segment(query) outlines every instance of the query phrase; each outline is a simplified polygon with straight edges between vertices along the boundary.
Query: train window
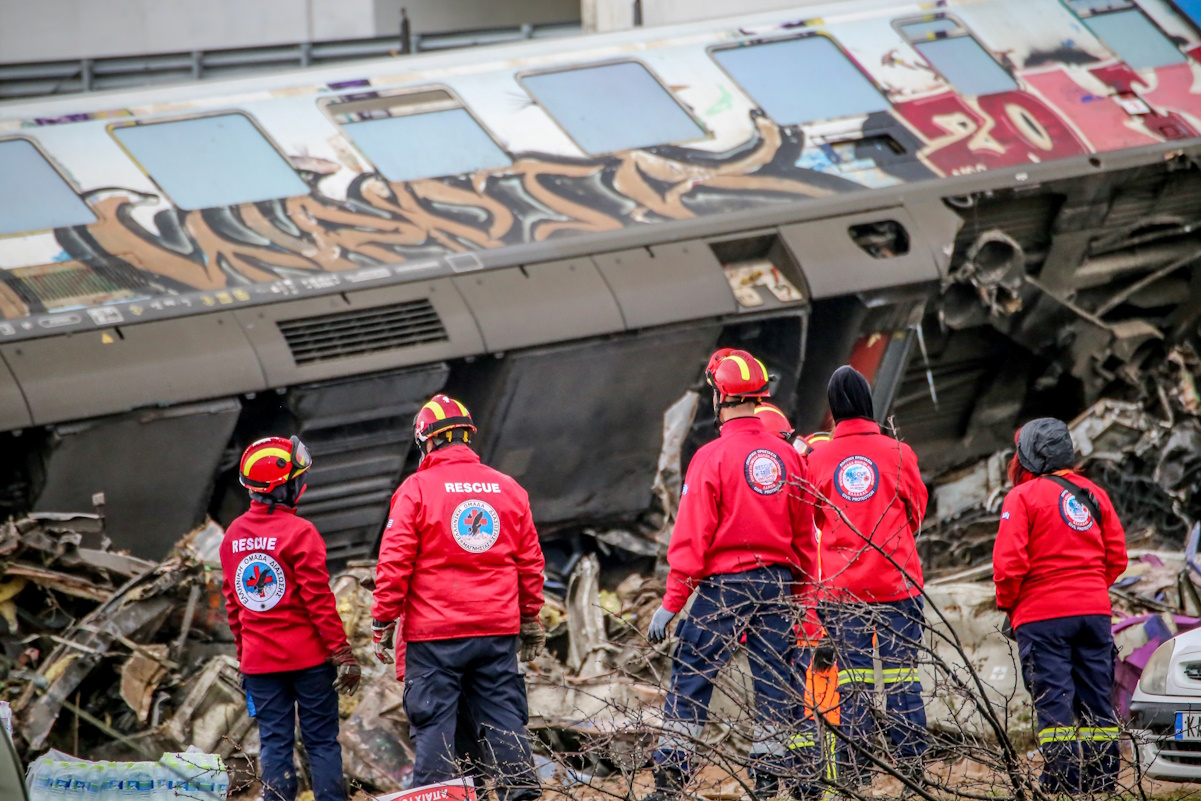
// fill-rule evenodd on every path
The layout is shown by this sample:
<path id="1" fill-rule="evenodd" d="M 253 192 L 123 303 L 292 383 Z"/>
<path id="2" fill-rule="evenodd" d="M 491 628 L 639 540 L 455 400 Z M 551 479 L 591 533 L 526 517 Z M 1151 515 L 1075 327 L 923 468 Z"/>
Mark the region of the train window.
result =
<path id="1" fill-rule="evenodd" d="M 816 35 L 806 37 L 713 50 L 712 56 L 749 94 L 771 119 L 782 125 L 793 125 L 867 114 L 886 110 L 891 106 L 873 84 L 827 36 Z M 818 80 L 797 80 L 797 76 L 810 76 Z"/>
<path id="2" fill-rule="evenodd" d="M 308 194 L 309 188 L 297 175 L 289 164 L 246 116 L 231 113 L 207 117 L 113 127 L 113 135 L 180 209 L 192 210 L 268 200 Z"/>
<path id="3" fill-rule="evenodd" d="M 1171 0 L 1172 5 L 1184 16 L 1193 23 L 1194 27 L 1201 28 L 1201 0 Z"/>
<path id="4" fill-rule="evenodd" d="M 960 34 L 963 29 L 955 20 L 947 18 L 940 18 L 921 22 L 907 23 L 903 26 L 904 33 L 912 40 L 933 39 L 943 36 Z"/>
<path id="5" fill-rule="evenodd" d="M 65 180 L 30 141 L 24 139 L 0 140 L 0 173 L 3 177 L 4 191 L 0 193 L 0 236 L 94 223 L 96 217 Z"/>
<path id="6" fill-rule="evenodd" d="M 899 28 L 914 48 L 961 94 L 976 97 L 1018 89 L 1017 84 L 1013 78 L 973 36 L 968 30 L 951 17 L 940 17 L 935 19 L 900 23 Z"/>
<path id="7" fill-rule="evenodd" d="M 1081 19 L 1087 28 L 1126 64 L 1135 69 L 1147 69 L 1185 62 L 1185 58 L 1172 41 L 1133 3 L 1128 0 L 1068 0 L 1068 5 Z"/>
<path id="8" fill-rule="evenodd" d="M 707 133 L 645 66 L 628 61 L 560 71 L 524 75 L 522 81 L 530 93 L 582 149 L 590 153 L 606 153 L 700 139 Z"/>
<path id="9" fill-rule="evenodd" d="M 425 178 L 458 175 L 508 166 L 512 161 L 460 102 L 445 90 L 433 89 L 403 94 L 348 98 L 329 105 L 326 110 L 388 181 L 407 181 Z"/>

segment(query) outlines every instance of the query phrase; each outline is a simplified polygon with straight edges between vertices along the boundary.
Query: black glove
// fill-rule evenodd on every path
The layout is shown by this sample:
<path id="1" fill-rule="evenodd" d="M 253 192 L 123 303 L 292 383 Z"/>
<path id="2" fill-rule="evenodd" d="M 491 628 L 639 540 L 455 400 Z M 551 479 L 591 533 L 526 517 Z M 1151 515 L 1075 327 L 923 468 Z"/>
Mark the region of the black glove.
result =
<path id="1" fill-rule="evenodd" d="M 522 617 L 519 634 L 520 645 L 519 650 L 520 659 L 525 662 L 530 662 L 542 653 L 546 639 L 544 630 L 538 617 Z"/>
<path id="2" fill-rule="evenodd" d="M 667 627 L 675 617 L 676 613 L 668 611 L 665 607 L 661 606 L 654 614 L 647 635 L 649 641 L 653 644 L 658 644 L 664 641 L 667 635 L 666 631 Z"/>

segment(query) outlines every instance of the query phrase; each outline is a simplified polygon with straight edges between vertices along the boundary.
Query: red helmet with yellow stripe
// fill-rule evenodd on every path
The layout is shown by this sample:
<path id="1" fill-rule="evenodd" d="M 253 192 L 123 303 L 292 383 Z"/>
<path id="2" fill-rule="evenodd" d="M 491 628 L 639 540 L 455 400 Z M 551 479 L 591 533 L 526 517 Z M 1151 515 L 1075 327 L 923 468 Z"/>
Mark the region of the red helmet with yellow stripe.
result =
<path id="1" fill-rule="evenodd" d="M 775 405 L 767 402 L 763 402 L 756 405 L 755 410 L 756 417 L 760 419 L 769 432 L 777 435 L 787 442 L 792 442 L 795 436 L 795 431 L 782 411 Z"/>
<path id="2" fill-rule="evenodd" d="M 741 350 L 731 350 L 720 358 L 715 353 L 710 363 L 716 359 L 717 364 L 707 371 L 707 382 L 720 393 L 721 405 L 732 405 L 769 397 L 769 386 L 770 377 L 764 365 L 748 352 Z"/>
<path id="3" fill-rule="evenodd" d="M 705 373 L 706 380 L 711 386 L 713 382 L 713 375 L 721 361 L 724 358 L 735 350 L 734 348 L 726 347 L 717 350 L 712 354 L 707 365 Z"/>
<path id="4" fill-rule="evenodd" d="M 467 409 L 462 403 L 444 394 L 440 394 L 435 396 L 420 409 L 414 419 L 414 438 L 420 446 L 430 438 L 445 433 L 449 442 L 453 437 L 453 429 L 463 429 L 463 442 L 467 442 L 470 434 L 477 430 Z"/>
<path id="5" fill-rule="evenodd" d="M 307 448 L 297 436 L 289 439 L 278 437 L 268 437 L 252 443 L 245 451 L 241 459 L 239 471 L 239 482 L 254 493 L 267 494 L 307 471 L 313 462 Z"/>

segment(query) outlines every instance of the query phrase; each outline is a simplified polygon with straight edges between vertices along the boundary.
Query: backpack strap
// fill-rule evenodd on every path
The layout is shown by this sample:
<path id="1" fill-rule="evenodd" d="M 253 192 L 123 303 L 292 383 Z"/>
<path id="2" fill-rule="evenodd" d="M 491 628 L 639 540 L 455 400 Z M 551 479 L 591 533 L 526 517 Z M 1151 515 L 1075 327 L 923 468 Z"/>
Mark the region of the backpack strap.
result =
<path id="1" fill-rule="evenodd" d="M 1102 522 L 1102 517 L 1097 499 L 1090 490 L 1069 481 L 1062 476 L 1051 474 L 1045 474 L 1039 477 L 1044 478 L 1052 481 L 1070 492 L 1077 501 L 1088 510 L 1099 527 Z"/>

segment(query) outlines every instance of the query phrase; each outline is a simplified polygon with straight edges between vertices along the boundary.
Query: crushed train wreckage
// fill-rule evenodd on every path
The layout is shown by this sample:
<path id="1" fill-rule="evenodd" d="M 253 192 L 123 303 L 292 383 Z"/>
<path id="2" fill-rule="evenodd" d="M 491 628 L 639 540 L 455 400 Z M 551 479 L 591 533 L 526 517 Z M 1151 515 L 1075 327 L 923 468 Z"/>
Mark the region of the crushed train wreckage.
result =
<path id="1" fill-rule="evenodd" d="M 229 766 L 234 789 L 252 775 L 258 752 L 257 730 L 247 712 L 231 633 L 225 619 L 217 546 L 224 532 L 212 522 L 182 538 L 165 561 L 147 561 L 110 549 L 101 505 L 93 514 L 39 514 L 0 525 L 0 647 L 0 697 L 14 708 L 15 740 L 29 760 L 49 748 L 90 757 L 158 760 L 161 755 L 195 749 L 221 756 Z M 531 727 L 540 743 L 544 779 L 576 784 L 645 766 L 657 731 L 674 640 L 652 647 L 644 634 L 665 587 L 662 566 L 671 515 L 650 515 L 643 526 L 608 530 L 585 529 L 543 542 L 547 557 L 546 652 L 526 667 Z M 1118 683 L 1127 698 L 1154 648 L 1175 632 L 1201 624 L 1201 566 L 1196 559 L 1201 526 L 1184 527 L 1201 483 L 1201 405 L 1188 368 L 1173 389 L 1139 401 L 1101 400 L 1070 424 L 1085 470 L 1111 488 L 1130 535 L 1132 564 L 1112 590 L 1119 650 Z M 1029 729 L 1029 704 L 1009 641 L 997 636 L 1005 621 L 993 602 L 990 555 L 1006 484 L 1007 451 L 1002 451 L 933 480 L 931 514 L 920 540 L 926 567 L 931 661 L 921 667 L 931 727 L 988 736 L 988 725 L 958 691 L 970 664 L 1009 732 Z M 383 793 L 405 789 L 411 780 L 413 756 L 402 706 L 402 685 L 371 656 L 370 610 L 374 563 L 354 560 L 333 576 L 339 612 L 365 674 L 357 695 L 341 700 L 343 756 L 347 776 L 365 791 Z M 750 672 L 741 654 L 723 671 L 704 741 L 747 750 L 752 733 Z M 696 408 L 696 396 L 686 396 L 665 415 L 665 449 L 655 487 L 662 509 L 672 510 L 679 487 L 679 444 Z"/>

